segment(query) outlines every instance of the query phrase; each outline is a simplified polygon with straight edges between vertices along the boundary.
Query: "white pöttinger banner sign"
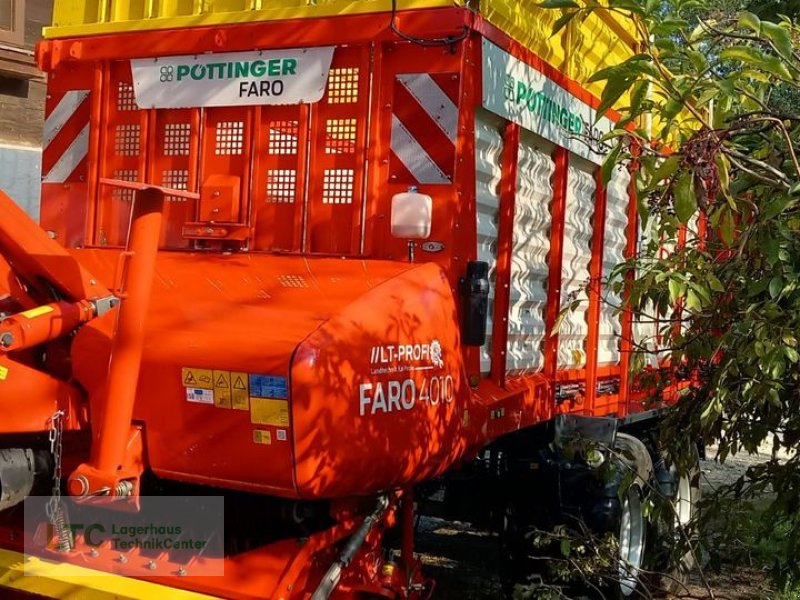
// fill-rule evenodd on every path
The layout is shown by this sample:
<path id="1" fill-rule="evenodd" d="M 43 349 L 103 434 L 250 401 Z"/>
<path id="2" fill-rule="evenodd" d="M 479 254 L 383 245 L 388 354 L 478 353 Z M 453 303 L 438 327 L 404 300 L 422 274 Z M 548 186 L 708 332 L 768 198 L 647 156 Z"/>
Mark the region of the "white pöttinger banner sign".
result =
<path id="1" fill-rule="evenodd" d="M 607 151 L 605 144 L 599 144 L 598 139 L 615 128 L 614 123 L 604 116 L 596 120 L 596 111 L 589 105 L 531 66 L 514 57 L 484 38 L 482 47 L 483 55 L 483 106 L 488 110 L 571 151 L 579 156 L 600 165 Z"/>
<path id="2" fill-rule="evenodd" d="M 281 105 L 317 102 L 322 98 L 329 75 L 334 47 L 309 48 L 162 57 L 131 60 L 135 98 L 139 108 L 177 108 L 252 105 Z"/>

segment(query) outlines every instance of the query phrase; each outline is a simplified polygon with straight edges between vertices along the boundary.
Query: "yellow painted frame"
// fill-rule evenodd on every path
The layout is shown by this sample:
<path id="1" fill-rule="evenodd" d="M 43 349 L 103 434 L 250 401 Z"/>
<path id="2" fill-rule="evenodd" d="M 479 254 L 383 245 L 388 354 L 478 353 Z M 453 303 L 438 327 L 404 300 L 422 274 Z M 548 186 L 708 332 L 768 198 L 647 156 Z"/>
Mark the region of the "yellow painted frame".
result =
<path id="1" fill-rule="evenodd" d="M 211 596 L 174 588 L 151 582 L 112 575 L 65 563 L 57 563 L 33 557 L 28 557 L 16 552 L 0 549 L 0 589 L 9 589 L 55 599 L 108 600 L 149 600 L 155 598 L 162 600 L 213 600 Z"/>

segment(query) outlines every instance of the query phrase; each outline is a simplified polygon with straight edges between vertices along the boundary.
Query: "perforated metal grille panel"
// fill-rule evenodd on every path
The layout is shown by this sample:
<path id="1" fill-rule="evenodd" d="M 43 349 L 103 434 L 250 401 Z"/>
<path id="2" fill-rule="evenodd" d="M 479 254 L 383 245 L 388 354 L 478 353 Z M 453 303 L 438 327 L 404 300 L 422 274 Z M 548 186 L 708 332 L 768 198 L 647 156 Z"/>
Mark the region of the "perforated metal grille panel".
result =
<path id="1" fill-rule="evenodd" d="M 126 124 L 115 127 L 115 152 L 117 156 L 137 156 L 140 151 L 140 124 Z"/>
<path id="2" fill-rule="evenodd" d="M 189 156 L 190 151 L 191 123 L 167 123 L 164 125 L 163 138 L 163 151 L 165 156 Z"/>
<path id="3" fill-rule="evenodd" d="M 352 153 L 355 151 L 356 133 L 356 118 L 348 119 L 334 119 L 326 121 L 326 139 L 325 152 L 328 154 L 343 153 Z"/>
<path id="4" fill-rule="evenodd" d="M 347 68 L 333 68 L 330 72 L 328 84 L 328 93 L 327 95 L 329 104 L 341 104 L 354 103 L 358 102 L 359 96 L 359 67 L 349 67 Z"/>
<path id="5" fill-rule="evenodd" d="M 185 169 L 171 169 L 169 170 L 162 171 L 162 185 L 165 187 L 176 190 L 188 190 L 189 172 Z M 185 198 L 170 195 L 166 197 L 166 200 L 172 202 L 186 202 Z"/>
<path id="6" fill-rule="evenodd" d="M 323 204 L 350 204 L 353 202 L 354 188 L 354 171 L 351 169 L 332 169 L 325 170 L 323 178 L 323 195 L 322 200 Z"/>
<path id="7" fill-rule="evenodd" d="M 117 99 L 116 106 L 118 111 L 138 110 L 138 106 L 136 105 L 133 87 L 130 82 L 122 81 L 117 82 Z"/>
<path id="8" fill-rule="evenodd" d="M 138 178 L 138 171 L 134 169 L 117 169 L 113 171 L 113 178 L 118 180 L 136 182 Z M 129 202 L 133 199 L 133 190 L 124 188 L 114 187 L 112 193 L 112 198 L 116 200 L 121 200 Z"/>
<path id="9" fill-rule="evenodd" d="M 295 201 L 296 193 L 297 171 L 290 169 L 276 169 L 267 171 L 267 177 L 266 202 L 291 203 Z"/>
<path id="10" fill-rule="evenodd" d="M 271 155 L 296 155 L 298 150 L 299 121 L 270 121 L 267 126 L 268 137 L 267 148 L 267 152 Z"/>
<path id="11" fill-rule="evenodd" d="M 226 155 L 241 155 L 243 151 L 244 123 L 241 121 L 222 121 L 217 124 L 215 135 L 216 135 L 215 154 L 219 156 Z"/>

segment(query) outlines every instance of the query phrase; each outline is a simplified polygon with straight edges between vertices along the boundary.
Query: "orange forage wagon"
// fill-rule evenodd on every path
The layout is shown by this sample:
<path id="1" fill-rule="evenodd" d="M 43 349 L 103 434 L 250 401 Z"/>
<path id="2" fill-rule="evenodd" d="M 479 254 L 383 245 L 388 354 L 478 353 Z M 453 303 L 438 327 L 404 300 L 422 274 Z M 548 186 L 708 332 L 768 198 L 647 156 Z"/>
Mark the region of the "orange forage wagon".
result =
<path id="1" fill-rule="evenodd" d="M 594 70 L 621 62 L 637 52 L 631 24 L 603 9 L 552 33 L 559 12 L 512 0 L 132 0 L 56 0 L 53 20 L 36 52 L 48 80 L 43 148 L 41 222 L 37 226 L 0 193 L 0 584 L 6 593 L 89 598 L 428 598 L 434 589 L 414 553 L 415 496 L 443 516 L 501 528 L 508 581 L 526 577 L 524 534 L 534 527 L 579 518 L 598 532 L 620 537 L 619 577 L 610 594 L 636 595 L 647 526 L 643 505 L 651 478 L 678 503 L 690 501 L 694 483 L 668 469 L 659 455 L 657 428 L 663 405 L 645 405 L 630 383 L 633 342 L 644 334 L 605 282 L 612 267 L 635 252 L 639 232 L 631 173 L 619 168 L 606 187 L 598 174 L 605 150 L 600 138 L 615 127 L 616 114 L 596 115 L 600 87 L 586 82 Z M 177 517 L 194 515 L 207 526 L 216 518 L 202 498 L 225 500 L 219 523 L 200 541 L 161 548 L 152 540 L 166 530 L 152 525 L 124 529 L 137 540 L 120 546 L 99 536 L 100 522 L 162 511 L 172 497 Z M 616 449 L 631 455 L 639 478 L 623 493 L 599 471 Z M 30 519 L 37 497 L 49 508 L 43 522 Z M 577 436 L 592 441 L 586 452 L 564 451 Z M 98 522 L 80 521 L 91 507 Z M 559 316 L 576 299 L 578 308 Z"/>

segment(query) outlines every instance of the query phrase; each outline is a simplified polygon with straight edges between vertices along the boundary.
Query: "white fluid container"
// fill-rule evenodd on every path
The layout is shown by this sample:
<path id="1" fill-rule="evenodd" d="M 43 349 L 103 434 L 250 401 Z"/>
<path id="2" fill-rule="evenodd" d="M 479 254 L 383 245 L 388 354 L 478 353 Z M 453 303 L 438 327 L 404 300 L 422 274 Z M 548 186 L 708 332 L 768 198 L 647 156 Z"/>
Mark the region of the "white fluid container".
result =
<path id="1" fill-rule="evenodd" d="M 391 232 L 393 237 L 405 239 L 427 239 L 431 233 L 432 211 L 432 198 L 428 195 L 420 193 L 413 187 L 406 192 L 395 194 L 392 199 L 391 210 Z"/>

